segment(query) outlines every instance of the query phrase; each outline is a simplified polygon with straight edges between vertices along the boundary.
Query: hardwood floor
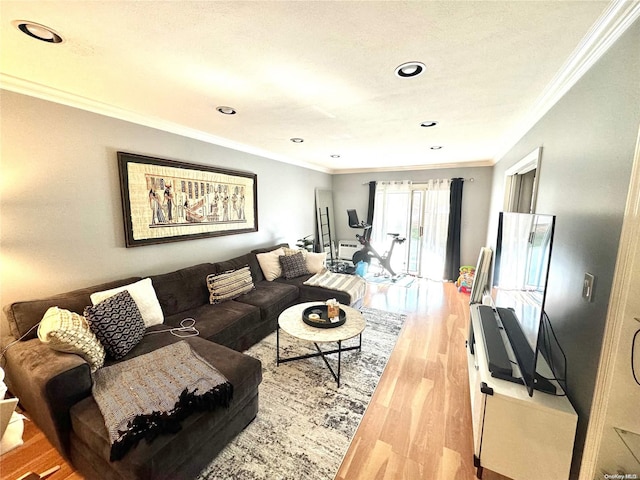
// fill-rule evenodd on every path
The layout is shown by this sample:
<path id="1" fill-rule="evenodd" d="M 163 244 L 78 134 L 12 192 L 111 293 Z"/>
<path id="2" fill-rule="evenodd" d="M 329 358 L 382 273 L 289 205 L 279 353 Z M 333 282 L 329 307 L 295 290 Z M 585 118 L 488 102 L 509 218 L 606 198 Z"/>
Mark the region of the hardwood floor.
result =
<path id="1" fill-rule="evenodd" d="M 24 424 L 23 445 L 5 454 L 0 457 L 0 477 L 4 480 L 14 480 L 29 472 L 33 472 L 39 474 L 57 465 L 62 468 L 46 478 L 53 480 L 83 480 L 82 476 L 76 472 L 70 465 L 66 463 L 40 430 L 31 421 L 25 421 Z"/>
<path id="2" fill-rule="evenodd" d="M 410 480 L 471 479 L 475 478 L 465 346 L 469 319 L 467 295 L 458 293 L 454 285 L 420 280 L 408 288 L 391 285 L 369 284 L 365 306 L 407 314 L 407 320 L 376 391 L 349 448 L 335 480 Z M 59 464 L 62 469 L 47 478 L 54 480 L 79 480 L 81 476 L 61 458 L 37 427 L 30 422 L 25 422 L 24 445 L 0 457 L 0 479 L 15 479 L 29 471 L 39 473 Z M 483 480 L 505 480 L 503 476 L 484 470 Z"/>
<path id="3" fill-rule="evenodd" d="M 422 280 L 407 288 L 384 285 L 369 285 L 365 304 L 373 308 L 406 313 L 407 319 L 385 371 L 335 480 L 474 479 L 472 432 L 465 346 L 469 323 L 468 296 L 457 292 L 454 285 Z M 507 478 L 486 470 L 483 475 L 484 480 L 497 480 Z"/>

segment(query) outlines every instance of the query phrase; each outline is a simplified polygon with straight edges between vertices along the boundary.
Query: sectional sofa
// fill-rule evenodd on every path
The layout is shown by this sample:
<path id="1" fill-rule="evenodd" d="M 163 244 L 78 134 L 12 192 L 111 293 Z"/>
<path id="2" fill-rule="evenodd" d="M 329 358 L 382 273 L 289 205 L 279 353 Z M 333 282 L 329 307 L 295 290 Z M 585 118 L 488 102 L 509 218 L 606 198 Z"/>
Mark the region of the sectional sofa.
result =
<path id="1" fill-rule="evenodd" d="M 267 262 L 261 266 L 260 260 L 267 255 L 272 261 L 287 244 L 261 249 L 221 262 L 199 264 L 168 273 L 149 277 L 162 312 L 162 322 L 145 327 L 145 334 L 122 358 L 115 360 L 107 355 L 103 366 L 111 366 L 181 341 L 189 343 L 192 350 L 221 372 L 233 387 L 233 396 L 227 407 L 193 413 L 183 420 L 181 431 L 160 435 L 151 442 L 141 441 L 127 452 L 121 460 L 110 461 L 110 441 L 101 412 L 92 395 L 92 367 L 83 356 L 58 351 L 38 338 L 37 326 L 52 306 L 82 315 L 92 303 L 92 295 L 137 284 L 145 279 L 131 277 L 38 300 L 16 302 L 4 307 L 1 343 L 5 352 L 3 362 L 9 391 L 19 398 L 22 406 L 55 447 L 87 478 L 112 479 L 195 478 L 228 442 L 252 421 L 258 410 L 258 388 L 262 378 L 261 361 L 241 353 L 276 329 L 278 316 L 286 308 L 296 303 L 333 298 L 344 304 L 357 306 L 362 298 L 352 298 L 347 293 L 303 284 L 313 273 L 284 275 L 270 272 Z M 248 266 L 251 286 L 241 295 L 211 303 L 213 291 L 208 280 L 223 272 L 236 272 Z M 176 337 L 165 330 L 179 326 L 187 318 L 194 319 L 199 335 L 187 338 Z"/>

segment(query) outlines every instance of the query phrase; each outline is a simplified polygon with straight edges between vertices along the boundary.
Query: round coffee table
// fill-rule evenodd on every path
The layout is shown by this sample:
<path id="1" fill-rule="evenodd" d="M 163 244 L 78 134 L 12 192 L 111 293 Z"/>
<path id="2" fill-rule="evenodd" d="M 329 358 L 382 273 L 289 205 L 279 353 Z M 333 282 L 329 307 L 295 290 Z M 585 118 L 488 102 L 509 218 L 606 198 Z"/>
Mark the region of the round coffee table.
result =
<path id="1" fill-rule="evenodd" d="M 287 362 L 320 356 L 332 374 L 339 388 L 340 384 L 341 362 L 342 352 L 353 350 L 361 350 L 362 332 L 367 324 L 359 310 L 343 305 L 339 305 L 346 315 L 346 320 L 343 325 L 332 328 L 320 328 L 307 325 L 302 319 L 302 313 L 306 308 L 316 305 L 322 305 L 324 302 L 308 302 L 289 307 L 281 313 L 278 319 L 276 355 L 277 365 Z M 279 353 L 280 341 L 280 329 L 294 337 L 314 344 L 318 352 L 293 357 L 281 358 Z M 326 355 L 338 353 L 337 373 L 327 361 Z M 359 335 L 358 345 L 346 347 L 342 347 L 342 342 Z M 337 343 L 339 348 L 324 351 L 319 347 L 318 343 Z"/>

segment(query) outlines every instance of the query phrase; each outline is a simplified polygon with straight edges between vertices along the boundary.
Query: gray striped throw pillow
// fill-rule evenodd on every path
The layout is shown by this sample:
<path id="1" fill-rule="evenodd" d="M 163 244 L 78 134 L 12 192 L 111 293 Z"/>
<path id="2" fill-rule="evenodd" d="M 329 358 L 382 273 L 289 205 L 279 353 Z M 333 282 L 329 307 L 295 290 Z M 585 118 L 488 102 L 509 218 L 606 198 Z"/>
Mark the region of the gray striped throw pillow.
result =
<path id="1" fill-rule="evenodd" d="M 210 293 L 210 303 L 213 304 L 219 303 L 236 298 L 241 295 L 250 292 L 254 287 L 249 266 L 246 266 L 236 270 L 233 270 L 218 274 L 214 274 L 208 275 L 206 280 L 208 289 Z"/>

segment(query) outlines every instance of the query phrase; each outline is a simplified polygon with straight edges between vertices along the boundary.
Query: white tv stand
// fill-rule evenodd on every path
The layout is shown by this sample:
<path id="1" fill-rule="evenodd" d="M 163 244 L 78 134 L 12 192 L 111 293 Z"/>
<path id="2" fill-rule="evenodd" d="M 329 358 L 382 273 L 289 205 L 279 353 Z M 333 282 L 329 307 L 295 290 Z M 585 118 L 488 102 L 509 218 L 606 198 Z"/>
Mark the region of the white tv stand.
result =
<path id="1" fill-rule="evenodd" d="M 474 340 L 473 345 L 467 344 L 467 351 L 474 443 L 474 464 L 477 468 L 477 477 L 481 479 L 483 467 L 516 480 L 568 479 L 571 464 L 577 421 L 577 415 L 566 396 L 558 396 L 536 391 L 530 398 L 525 386 L 492 377 L 488 367 L 485 343 L 477 303 L 470 306 L 470 317 Z M 547 377 L 553 377 L 543 357 L 538 358 L 538 372 Z M 563 392 L 557 382 L 553 382 L 558 392 Z M 509 345 L 505 345 L 510 355 L 514 355 Z"/>

